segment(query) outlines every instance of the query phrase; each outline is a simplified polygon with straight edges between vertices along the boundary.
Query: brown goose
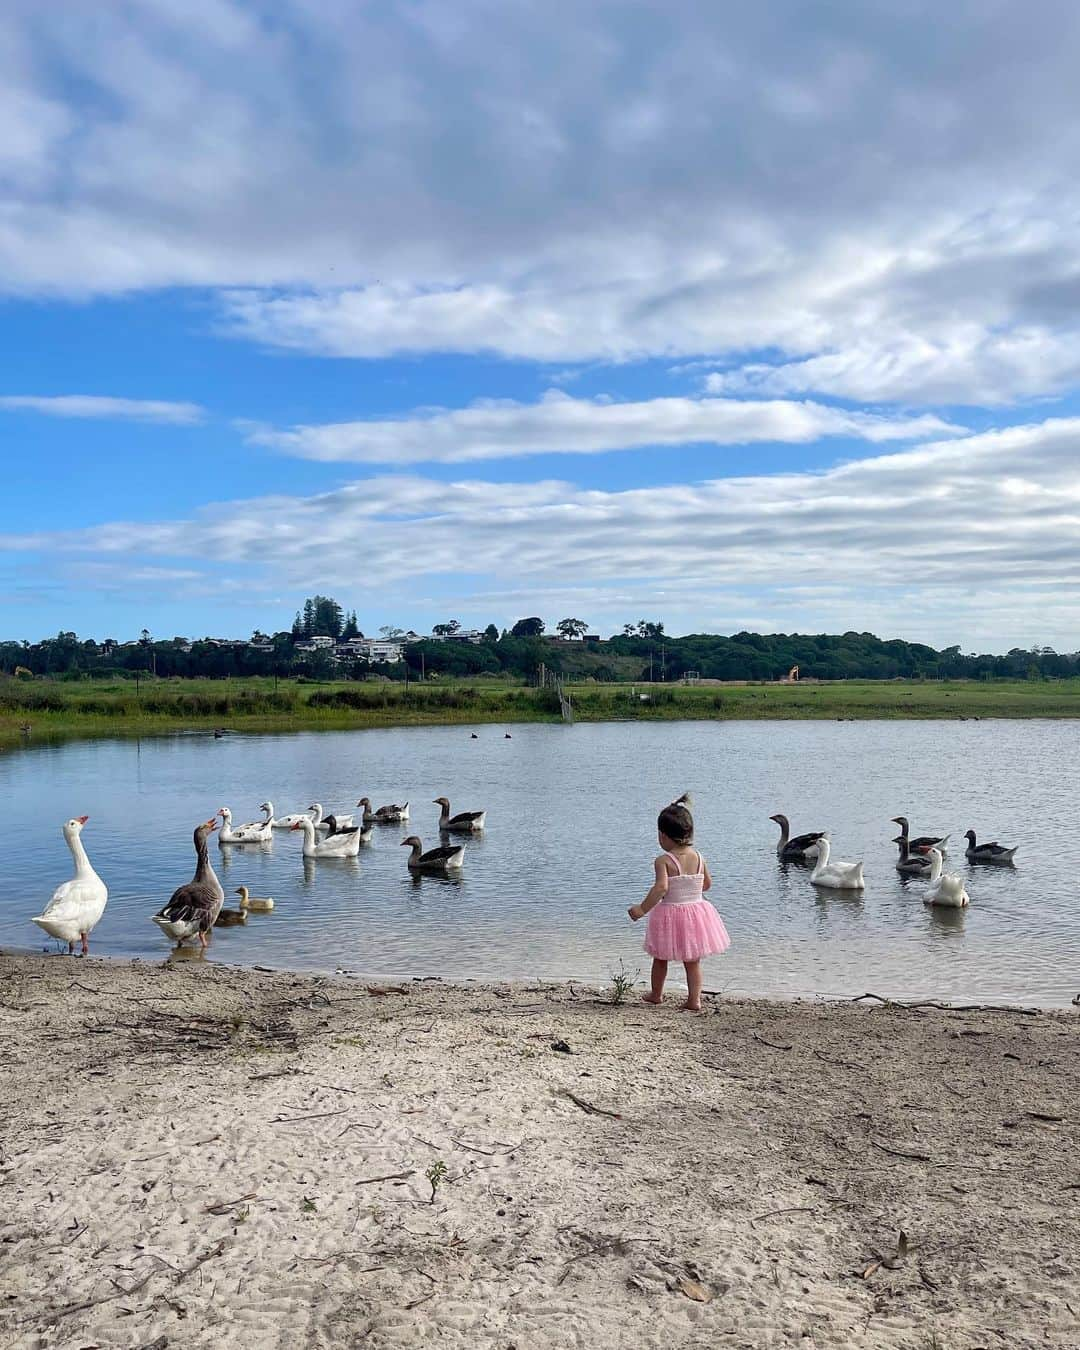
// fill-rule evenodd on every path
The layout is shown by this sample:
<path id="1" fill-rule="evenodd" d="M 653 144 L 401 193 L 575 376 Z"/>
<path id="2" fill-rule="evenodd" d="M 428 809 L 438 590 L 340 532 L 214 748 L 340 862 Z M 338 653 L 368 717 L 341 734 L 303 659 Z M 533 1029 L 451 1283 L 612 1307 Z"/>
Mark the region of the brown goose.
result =
<path id="1" fill-rule="evenodd" d="M 434 799 L 434 804 L 441 805 L 439 828 L 441 832 L 458 833 L 470 833 L 482 830 L 485 824 L 486 810 L 459 813 L 452 816 L 450 812 L 450 804 L 448 799 L 444 797 Z"/>
<path id="2" fill-rule="evenodd" d="M 363 820 L 365 824 L 394 824 L 409 820 L 409 801 L 402 804 L 390 804 L 381 806 L 373 810 L 369 798 L 363 797 L 355 804 L 363 809 Z"/>
<path id="3" fill-rule="evenodd" d="M 931 865 L 929 857 L 924 854 L 912 852 L 908 841 L 902 834 L 892 840 L 898 847 L 898 858 L 895 866 L 897 871 L 903 875 L 928 876 L 930 871 Z"/>
<path id="4" fill-rule="evenodd" d="M 947 851 L 945 846 L 950 835 L 938 837 L 928 836 L 922 836 L 915 838 L 909 838 L 909 824 L 907 818 L 901 816 L 892 818 L 892 823 L 898 824 L 901 828 L 901 835 L 907 840 L 909 848 L 913 850 L 924 848 L 935 847 L 944 855 Z"/>
<path id="5" fill-rule="evenodd" d="M 356 825 L 343 825 L 338 823 L 337 817 L 332 813 L 323 818 L 323 823 L 327 828 L 326 839 L 338 836 L 358 833 L 361 844 L 370 843 L 374 829 L 370 824 Z"/>
<path id="6" fill-rule="evenodd" d="M 824 832 L 808 832 L 789 838 L 790 825 L 786 815 L 778 813 L 769 817 L 773 822 L 777 823 L 781 831 L 781 836 L 777 846 L 777 854 L 781 859 L 796 860 L 805 858 L 807 851 L 823 837 Z"/>
<path id="7" fill-rule="evenodd" d="M 406 863 L 411 871 L 443 872 L 462 868 L 465 844 L 436 847 L 424 852 L 422 841 L 418 836 L 411 836 L 402 841 L 402 846 L 408 846 L 412 849 Z"/>
<path id="8" fill-rule="evenodd" d="M 224 892 L 209 860 L 207 840 L 216 827 L 216 817 L 198 826 L 194 832 L 194 843 L 197 855 L 197 866 L 193 880 L 175 891 L 166 905 L 151 918 L 179 946 L 187 939 L 197 935 L 200 945 L 205 948 L 208 944 L 208 932 L 213 926 L 224 903 Z"/>

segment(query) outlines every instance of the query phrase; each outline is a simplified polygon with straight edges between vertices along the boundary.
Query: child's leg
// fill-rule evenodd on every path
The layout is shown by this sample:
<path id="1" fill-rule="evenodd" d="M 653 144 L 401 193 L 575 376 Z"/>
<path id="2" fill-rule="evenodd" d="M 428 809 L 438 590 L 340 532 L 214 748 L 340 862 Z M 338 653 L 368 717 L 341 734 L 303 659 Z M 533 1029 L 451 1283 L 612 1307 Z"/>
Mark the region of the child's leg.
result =
<path id="1" fill-rule="evenodd" d="M 700 961 L 684 962 L 688 991 L 687 1001 L 682 1005 L 686 1010 L 701 1011 L 701 998 L 703 978 L 701 968 Z"/>
<path id="2" fill-rule="evenodd" d="M 651 969 L 651 994 L 642 995 L 644 1001 L 655 1004 L 661 1003 L 668 967 L 668 962 L 654 958 Z"/>

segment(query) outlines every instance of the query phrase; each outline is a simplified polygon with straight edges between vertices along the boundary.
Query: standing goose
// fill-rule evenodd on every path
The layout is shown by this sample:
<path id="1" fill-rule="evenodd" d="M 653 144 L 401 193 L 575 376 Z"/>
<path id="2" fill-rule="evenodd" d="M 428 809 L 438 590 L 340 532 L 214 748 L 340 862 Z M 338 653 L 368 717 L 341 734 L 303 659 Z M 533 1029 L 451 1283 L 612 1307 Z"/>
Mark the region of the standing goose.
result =
<path id="1" fill-rule="evenodd" d="M 898 845 L 899 856 L 895 865 L 897 871 L 904 875 L 924 877 L 928 875 L 931 866 L 929 858 L 925 855 L 911 850 L 908 841 L 902 834 L 891 840 Z"/>
<path id="2" fill-rule="evenodd" d="M 913 850 L 932 847 L 937 847 L 944 855 L 947 851 L 945 846 L 950 836 L 948 834 L 940 837 L 928 836 L 922 836 L 915 838 L 909 838 L 909 824 L 907 818 L 901 816 L 892 818 L 892 823 L 898 824 L 901 828 L 902 837 L 907 839 L 909 848 Z"/>
<path id="3" fill-rule="evenodd" d="M 80 836 L 89 816 L 70 819 L 61 828 L 75 864 L 74 876 L 55 890 L 49 903 L 41 914 L 31 920 L 53 938 L 68 942 L 68 955 L 74 954 L 76 941 L 80 941 L 83 957 L 89 954 L 89 934 L 102 917 L 108 898 L 107 887 L 91 866 Z"/>
<path id="4" fill-rule="evenodd" d="M 777 854 L 781 859 L 796 860 L 805 858 L 810 847 L 823 837 L 824 832 L 808 832 L 789 838 L 789 820 L 784 814 L 776 813 L 769 818 L 780 826 L 781 836 L 777 844 Z"/>
<path id="5" fill-rule="evenodd" d="M 486 810 L 459 813 L 451 817 L 449 800 L 443 796 L 434 800 L 434 804 L 440 805 L 441 809 L 439 828 L 441 832 L 460 833 L 470 833 L 483 830 L 485 824 Z"/>
<path id="6" fill-rule="evenodd" d="M 208 933 L 215 923 L 224 901 L 224 892 L 209 860 L 207 841 L 209 836 L 216 828 L 216 817 L 197 827 L 194 832 L 194 843 L 197 855 L 197 865 L 193 880 L 175 891 L 166 905 L 151 919 L 179 946 L 187 939 L 197 935 L 200 944 L 204 949 L 208 944 Z"/>
<path id="7" fill-rule="evenodd" d="M 971 862 L 1011 863 L 1018 846 L 1010 848 L 1001 845 L 995 841 L 988 843 L 978 844 L 974 830 L 969 830 L 964 833 L 968 843 L 966 850 L 966 858 Z"/>
<path id="8" fill-rule="evenodd" d="M 363 809 L 363 820 L 365 824 L 395 824 L 409 820 L 409 802 L 384 805 L 372 810 L 370 799 L 364 796 L 355 804 Z"/>
<path id="9" fill-rule="evenodd" d="M 822 834 L 820 838 L 806 850 L 806 857 L 816 859 L 810 878 L 812 884 L 833 889 L 864 889 L 863 863 L 830 862 L 830 844 L 827 834 Z"/>
<path id="10" fill-rule="evenodd" d="M 221 807 L 217 815 L 221 817 L 222 822 L 218 838 L 220 847 L 231 844 L 267 843 L 272 840 L 272 832 L 271 817 L 267 816 L 263 822 L 236 827 L 232 827 L 232 814 L 229 807 Z"/>
<path id="11" fill-rule="evenodd" d="M 925 905 L 959 908 L 968 906 L 970 902 L 962 877 L 955 873 L 943 873 L 942 868 L 943 857 L 939 849 L 932 846 L 925 846 L 922 850 L 928 854 L 931 864 L 931 868 L 929 876 L 930 888 L 924 895 L 923 900 Z"/>
<path id="12" fill-rule="evenodd" d="M 316 842 L 315 825 L 310 818 L 306 817 L 292 826 L 292 830 L 302 830 L 304 835 L 303 854 L 305 858 L 320 859 L 354 857 L 358 856 L 361 839 L 359 830 L 331 835 L 320 841 Z"/>
<path id="13" fill-rule="evenodd" d="M 416 836 L 411 836 L 400 842 L 402 846 L 408 846 L 412 849 L 406 864 L 411 871 L 443 872 L 462 868 L 465 849 L 464 844 L 437 847 L 424 852 L 421 839 Z"/>

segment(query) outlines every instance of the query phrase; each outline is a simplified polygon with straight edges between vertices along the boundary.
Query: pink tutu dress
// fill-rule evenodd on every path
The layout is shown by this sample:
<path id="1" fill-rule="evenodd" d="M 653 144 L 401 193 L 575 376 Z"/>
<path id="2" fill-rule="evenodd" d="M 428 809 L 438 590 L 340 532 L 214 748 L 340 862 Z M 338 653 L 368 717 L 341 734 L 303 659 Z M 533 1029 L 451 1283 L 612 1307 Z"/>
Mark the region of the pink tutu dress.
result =
<path id="1" fill-rule="evenodd" d="M 703 895 L 704 861 L 699 853 L 697 870 L 691 874 L 683 873 L 678 861 L 670 852 L 664 855 L 677 871 L 668 874 L 668 888 L 664 898 L 648 913 L 644 949 L 652 957 L 662 960 L 694 961 L 726 951 L 730 944 L 730 937 L 716 909 Z"/>

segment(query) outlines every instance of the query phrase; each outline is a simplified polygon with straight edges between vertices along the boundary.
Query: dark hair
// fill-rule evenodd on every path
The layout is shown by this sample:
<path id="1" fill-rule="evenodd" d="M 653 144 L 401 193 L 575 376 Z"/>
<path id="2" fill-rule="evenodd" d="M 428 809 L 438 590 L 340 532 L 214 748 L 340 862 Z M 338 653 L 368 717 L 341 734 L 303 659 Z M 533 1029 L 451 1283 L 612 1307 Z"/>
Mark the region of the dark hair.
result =
<path id="1" fill-rule="evenodd" d="M 665 807 L 659 814 L 657 822 L 658 831 L 677 844 L 686 844 L 692 842 L 694 830 L 693 819 L 689 810 L 684 805 L 672 804 Z"/>

